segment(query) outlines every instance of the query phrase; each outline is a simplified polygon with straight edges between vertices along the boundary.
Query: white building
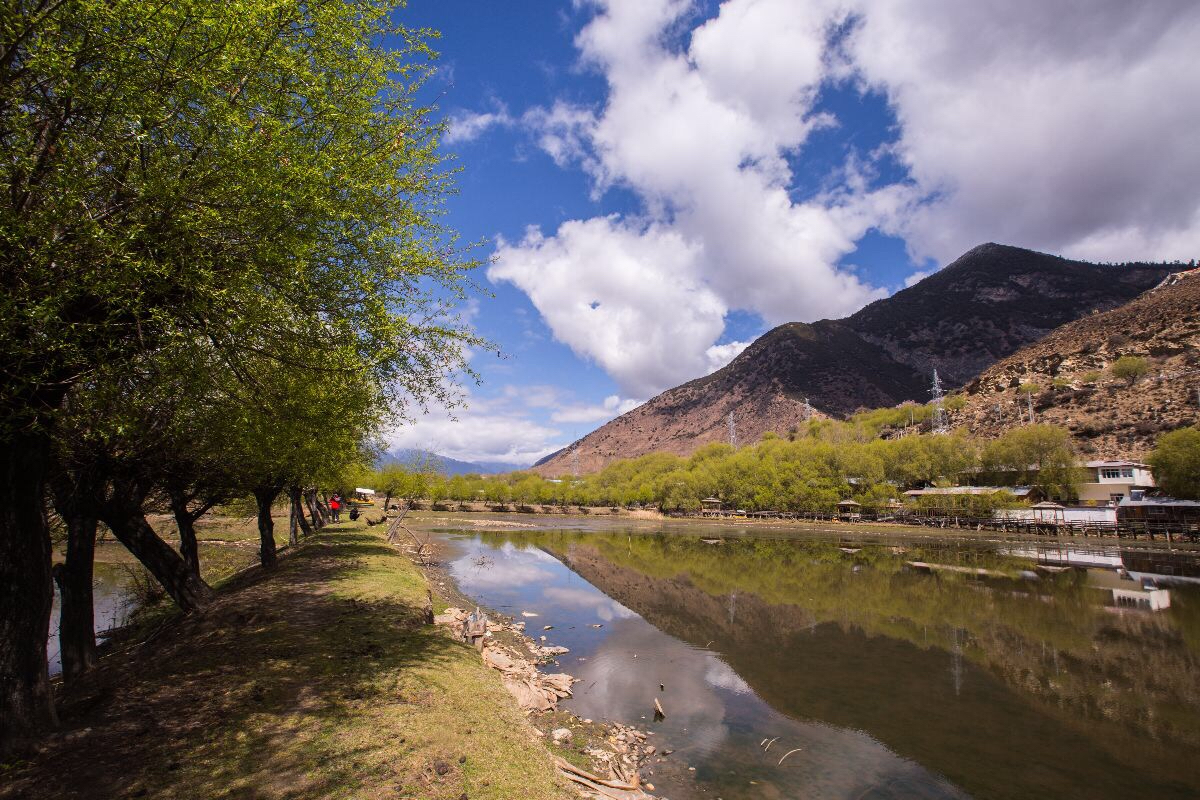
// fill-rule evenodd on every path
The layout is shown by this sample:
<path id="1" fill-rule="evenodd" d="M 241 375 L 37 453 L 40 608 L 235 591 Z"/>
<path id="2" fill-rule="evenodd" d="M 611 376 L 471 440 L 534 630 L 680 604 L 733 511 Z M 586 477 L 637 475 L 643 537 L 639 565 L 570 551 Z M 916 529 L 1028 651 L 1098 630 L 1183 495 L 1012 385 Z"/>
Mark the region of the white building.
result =
<path id="1" fill-rule="evenodd" d="M 1084 466 L 1088 474 L 1086 480 L 1079 486 L 1079 500 L 1081 504 L 1090 506 L 1115 505 L 1130 497 L 1133 490 L 1150 490 L 1156 486 L 1149 466 L 1143 463 L 1123 460 L 1096 460 L 1087 462 Z"/>

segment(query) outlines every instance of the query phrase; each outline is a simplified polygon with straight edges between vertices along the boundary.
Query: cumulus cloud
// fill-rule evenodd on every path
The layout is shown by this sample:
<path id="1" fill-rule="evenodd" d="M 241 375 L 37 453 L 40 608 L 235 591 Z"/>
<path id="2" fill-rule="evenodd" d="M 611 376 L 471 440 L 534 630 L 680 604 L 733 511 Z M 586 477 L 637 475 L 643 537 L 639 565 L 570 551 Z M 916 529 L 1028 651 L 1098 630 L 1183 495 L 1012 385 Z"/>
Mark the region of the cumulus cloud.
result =
<path id="1" fill-rule="evenodd" d="M 447 144 L 456 144 L 475 140 L 491 129 L 499 127 L 512 127 L 516 122 L 504 106 L 498 106 L 495 110 L 486 112 L 477 112 L 463 111 L 451 115 L 449 119 L 449 127 L 443 138 L 443 142 Z"/>
<path id="2" fill-rule="evenodd" d="M 946 262 L 980 241 L 999 241 L 1099 260 L 1191 257 L 1200 238 L 1200 152 L 1193 133 L 1200 124 L 1200 71 L 1194 69 L 1196 42 L 1200 37 L 1200 6 L 1190 0 L 1132 3 L 1116 0 L 1056 3 L 1016 0 L 964 3 L 951 0 L 906 0 L 892 3 L 859 3 L 859 17 L 846 45 L 846 56 L 864 83 L 885 92 L 899 119 L 900 133 L 894 151 L 909 170 L 921 193 L 937 199 L 914 207 L 900 227 L 914 252 Z"/>
<path id="3" fill-rule="evenodd" d="M 706 372 L 737 353 L 731 345 L 715 347 L 730 309 L 752 309 L 771 323 L 845 314 L 883 293 L 834 266 L 876 220 L 870 199 L 830 196 L 818 202 L 796 203 L 790 198 L 787 156 L 829 119 L 810 110 L 826 71 L 823 51 L 833 7 L 824 3 L 752 2 L 733 0 L 692 35 L 690 46 L 680 51 L 667 45 L 668 32 L 684 18 L 690 4 L 673 0 L 597 3 L 597 14 L 576 38 L 583 62 L 602 71 L 609 87 L 607 103 L 599 114 L 562 104 L 523 116 L 547 151 L 559 163 L 576 162 L 590 174 L 599 190 L 616 185 L 632 188 L 645 203 L 644 215 L 568 221 L 550 235 L 533 229 L 519 242 L 499 241 L 490 279 L 512 283 L 527 292 L 558 340 L 602 366 L 629 396 L 646 396 Z"/>
<path id="4" fill-rule="evenodd" d="M 551 419 L 554 423 L 567 424 L 583 424 L 604 422 L 632 410 L 640 405 L 642 401 L 631 399 L 623 399 L 616 395 L 610 395 L 597 405 L 577 405 L 567 406 L 559 409 L 552 414 Z"/>
<path id="5" fill-rule="evenodd" d="M 532 228 L 519 243 L 499 241 L 490 279 L 511 281 L 527 293 L 557 338 L 579 354 L 592 358 L 617 381 L 627 395 L 647 397 L 674 383 L 705 372 L 706 350 L 722 332 L 727 306 L 696 272 L 699 246 L 668 226 L 608 217 L 564 223 L 551 238 Z"/>
<path id="6" fill-rule="evenodd" d="M 735 341 L 720 345 L 713 345 L 704 352 L 708 363 L 707 375 L 722 368 L 749 346 L 750 342 Z"/>
<path id="7" fill-rule="evenodd" d="M 433 409 L 392 432 L 386 441 L 390 449 L 421 449 L 464 461 L 493 461 L 512 464 L 514 468 L 527 466 L 561 447 L 561 430 L 535 422 L 518 409 L 501 406 L 492 408 L 489 403 L 475 403 L 451 412 L 445 409 Z"/>
<path id="8" fill-rule="evenodd" d="M 1200 150 L 1191 141 L 1200 122 L 1200 71 L 1190 68 L 1200 31 L 1200 5 L 1187 0 L 1157 2 L 997 0 L 966 4 L 957 0 L 726 0 L 715 16 L 688 31 L 694 5 L 686 0 L 589 0 L 595 14 L 575 39 L 582 64 L 603 74 L 609 90 L 601 108 L 585 108 L 562 102 L 523 113 L 521 122 L 560 166 L 576 165 L 590 176 L 598 194 L 613 186 L 629 189 L 642 201 L 640 215 L 567 221 L 555 232 L 531 231 L 519 242 L 500 241 L 489 277 L 524 289 L 558 339 L 609 371 L 626 395 L 645 396 L 708 371 L 729 349 L 715 348 L 729 310 L 754 311 L 769 323 L 842 316 L 887 293 L 837 265 L 870 229 L 903 236 L 915 257 L 944 263 L 989 239 L 1097 260 L 1190 257 L 1200 234 Z M 802 151 L 813 132 L 840 122 L 814 108 L 823 88 L 848 82 L 883 93 L 896 116 L 895 142 L 867 155 L 848 150 L 826 193 L 795 200 L 790 157 Z M 875 158 L 895 157 L 909 171 L 905 179 L 883 187 L 870 180 Z"/>

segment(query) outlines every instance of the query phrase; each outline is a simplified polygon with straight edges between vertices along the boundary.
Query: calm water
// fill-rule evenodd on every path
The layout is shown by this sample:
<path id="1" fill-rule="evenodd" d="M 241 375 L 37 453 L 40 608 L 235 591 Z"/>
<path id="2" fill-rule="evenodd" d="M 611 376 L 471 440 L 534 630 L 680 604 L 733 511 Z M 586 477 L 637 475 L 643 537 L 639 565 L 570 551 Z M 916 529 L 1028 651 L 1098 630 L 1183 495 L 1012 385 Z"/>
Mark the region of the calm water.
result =
<path id="1" fill-rule="evenodd" d="M 542 530 L 505 533 L 446 533 L 456 546 L 451 568 L 463 591 L 483 604 L 526 619 L 529 633 L 570 648 L 559 668 L 581 679 L 566 707 L 580 716 L 634 723 L 652 731 L 655 747 L 676 752 L 650 767 L 657 794 L 670 798 L 851 798 L 1198 797 L 1200 788 L 1200 568 L 1193 558 L 1088 548 L 1065 549 L 930 540 L 878 543 L 820 538 L 742 538 L 713 531 L 622 529 L 597 521 L 595 530 Z M 666 720 L 653 721 L 654 698 L 666 709 Z M 949 570 L 945 566 L 988 571 L 985 575 Z M 1168 592 L 1149 593 L 1151 581 Z"/>

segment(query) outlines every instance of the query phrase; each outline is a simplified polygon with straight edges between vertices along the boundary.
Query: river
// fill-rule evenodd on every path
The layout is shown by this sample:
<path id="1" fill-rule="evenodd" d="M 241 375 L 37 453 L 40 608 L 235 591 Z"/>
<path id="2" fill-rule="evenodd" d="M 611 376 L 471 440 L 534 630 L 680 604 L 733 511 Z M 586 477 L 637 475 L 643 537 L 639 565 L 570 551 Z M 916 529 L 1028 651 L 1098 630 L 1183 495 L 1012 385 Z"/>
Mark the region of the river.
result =
<path id="1" fill-rule="evenodd" d="M 570 649 L 556 667 L 580 679 L 565 707 L 581 717 L 614 720 L 648 729 L 659 752 L 674 751 L 649 765 L 658 795 L 669 798 L 1032 798 L 1200 797 L 1200 566 L 1194 554 L 927 537 L 845 538 L 835 533 L 747 534 L 746 529 L 527 518 L 537 528 L 488 532 L 453 530 L 456 522 L 431 522 L 451 547 L 450 571 L 464 593 L 486 606 L 527 621 L 529 633 Z M 654 721 L 656 697 L 667 714 Z"/>

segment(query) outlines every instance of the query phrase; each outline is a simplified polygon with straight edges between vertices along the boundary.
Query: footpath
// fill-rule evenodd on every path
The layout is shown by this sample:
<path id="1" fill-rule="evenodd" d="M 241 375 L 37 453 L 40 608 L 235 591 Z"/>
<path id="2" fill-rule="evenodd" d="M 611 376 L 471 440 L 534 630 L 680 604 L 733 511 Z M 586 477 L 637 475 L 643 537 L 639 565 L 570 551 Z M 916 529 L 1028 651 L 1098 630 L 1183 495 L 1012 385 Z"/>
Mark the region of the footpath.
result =
<path id="1" fill-rule="evenodd" d="M 202 614 L 173 618 L 140 644 L 118 645 L 99 667 L 59 699 L 60 729 L 32 761 L 0 765 L 0 798 L 236 798 L 247 800 L 294 798 L 417 798 L 433 800 L 543 800 L 578 797 L 555 767 L 553 757 L 501 681 L 501 674 L 485 665 L 476 650 L 425 623 L 429 581 L 409 558 L 360 522 L 334 525 L 284 553 L 274 571 L 248 570 L 220 588 L 217 602 Z"/>

